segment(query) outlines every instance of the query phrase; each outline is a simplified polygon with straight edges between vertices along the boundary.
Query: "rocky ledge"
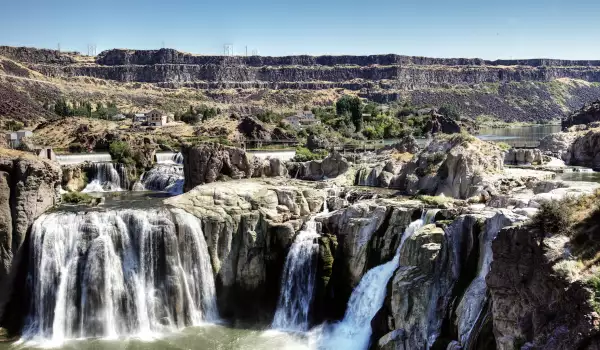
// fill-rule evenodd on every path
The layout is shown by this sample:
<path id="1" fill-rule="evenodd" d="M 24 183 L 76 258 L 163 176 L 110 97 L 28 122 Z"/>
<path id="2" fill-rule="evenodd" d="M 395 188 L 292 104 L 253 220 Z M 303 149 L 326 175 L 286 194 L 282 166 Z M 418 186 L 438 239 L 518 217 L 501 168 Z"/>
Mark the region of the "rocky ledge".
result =
<path id="1" fill-rule="evenodd" d="M 28 153 L 4 149 L 0 149 L 0 286 L 0 326 L 11 328 L 25 315 L 12 312 L 11 307 L 18 309 L 20 303 L 27 302 L 21 291 L 26 290 L 25 285 L 26 271 L 22 268 L 27 264 L 21 264 L 27 249 L 28 232 L 33 221 L 44 212 L 60 201 L 61 169 L 57 164 L 36 157 Z M 13 297 L 13 301 L 7 305 Z"/>

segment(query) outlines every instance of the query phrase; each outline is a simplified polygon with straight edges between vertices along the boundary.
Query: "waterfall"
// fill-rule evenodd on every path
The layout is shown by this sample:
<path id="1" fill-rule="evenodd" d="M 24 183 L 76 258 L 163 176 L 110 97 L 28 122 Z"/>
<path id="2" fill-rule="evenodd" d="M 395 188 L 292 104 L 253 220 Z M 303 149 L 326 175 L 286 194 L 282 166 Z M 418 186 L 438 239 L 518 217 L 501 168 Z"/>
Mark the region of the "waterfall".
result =
<path id="1" fill-rule="evenodd" d="M 56 159 L 60 165 L 70 165 L 81 164 L 87 162 L 91 162 L 95 163 L 100 162 L 111 162 L 112 158 L 109 153 L 84 153 L 81 154 L 56 155 Z"/>
<path id="2" fill-rule="evenodd" d="M 144 191 L 145 190 L 166 191 L 174 194 L 178 194 L 182 193 L 184 179 L 182 166 L 174 165 L 166 165 L 158 164 L 150 170 L 146 172 L 142 175 L 141 182 Z"/>
<path id="3" fill-rule="evenodd" d="M 106 162 L 108 163 L 91 163 L 85 169 L 89 179 L 91 180 L 82 192 L 110 192 L 127 190 L 129 187 L 129 183 L 125 167 L 121 164 Z"/>
<path id="4" fill-rule="evenodd" d="M 393 259 L 387 263 L 374 267 L 365 274 L 351 295 L 343 320 L 337 324 L 333 325 L 331 329 L 323 332 L 318 340 L 320 349 L 352 349 L 363 350 L 368 348 L 372 331 L 370 322 L 384 303 L 388 283 L 399 265 L 401 250 L 406 240 L 425 224 L 431 222 L 435 215 L 436 211 L 428 211 L 423 213 L 421 218 L 411 223 L 404 231 L 399 246 Z"/>
<path id="5" fill-rule="evenodd" d="M 156 163 L 163 164 L 183 164 L 183 156 L 180 152 L 174 153 L 176 152 L 159 152 L 161 153 L 156 153 L 155 157 L 156 159 Z"/>
<path id="6" fill-rule="evenodd" d="M 272 328 L 291 331 L 304 331 L 308 330 L 309 324 L 309 309 L 313 299 L 319 245 L 317 241 L 318 235 L 314 218 L 312 218 L 306 224 L 306 228 L 298 234 L 293 243 L 287 256 L 282 277 L 281 290 L 273 323 Z"/>
<path id="7" fill-rule="evenodd" d="M 78 213 L 56 212 L 40 216 L 32 225 L 29 282 L 32 297 L 30 308 L 23 334 L 24 339 L 60 344 L 67 339 L 93 337 L 150 336 L 158 332 L 168 332 L 187 326 L 218 319 L 215 295 L 215 282 L 206 244 L 199 219 L 179 209 L 164 209 L 138 210 L 129 209 L 116 211 Z"/>

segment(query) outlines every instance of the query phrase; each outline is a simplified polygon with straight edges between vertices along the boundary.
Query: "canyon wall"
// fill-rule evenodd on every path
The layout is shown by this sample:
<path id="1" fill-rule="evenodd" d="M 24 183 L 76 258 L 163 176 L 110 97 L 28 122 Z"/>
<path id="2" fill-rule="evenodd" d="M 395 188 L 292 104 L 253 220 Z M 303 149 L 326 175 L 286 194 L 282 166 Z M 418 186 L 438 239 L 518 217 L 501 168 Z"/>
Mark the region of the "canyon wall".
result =
<path id="1" fill-rule="evenodd" d="M 36 218 L 59 201 L 59 192 L 61 181 L 61 170 L 58 164 L 43 160 L 27 153 L 5 150 L 0 150 L 0 286 L 0 326 L 11 329 L 19 322 L 19 318 L 25 316 L 17 312 L 12 312 L 11 307 L 18 308 L 25 297 L 25 285 L 26 267 L 28 243 L 28 235 L 31 225 Z M 12 302 L 8 304 L 12 297 Z"/>

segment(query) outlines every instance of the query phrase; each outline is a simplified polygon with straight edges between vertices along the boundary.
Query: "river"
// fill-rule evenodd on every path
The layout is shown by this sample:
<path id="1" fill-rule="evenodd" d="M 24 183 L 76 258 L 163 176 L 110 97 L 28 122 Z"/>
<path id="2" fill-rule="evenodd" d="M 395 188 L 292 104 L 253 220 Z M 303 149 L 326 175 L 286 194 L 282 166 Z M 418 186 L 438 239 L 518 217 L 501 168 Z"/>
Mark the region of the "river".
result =
<path id="1" fill-rule="evenodd" d="M 263 331 L 231 328 L 218 325 L 209 325 L 204 326 L 188 327 L 176 332 L 150 339 L 129 338 L 125 339 L 87 339 L 67 341 L 57 346 L 61 349 L 68 350 L 114 350 L 118 349 L 125 350 L 164 350 L 199 349 L 232 350 L 236 349 L 243 350 L 263 350 L 279 349 L 284 350 L 309 349 L 309 341 L 306 337 L 302 337 L 286 333 L 273 331 Z M 6 343 L 0 343 L 0 350 L 41 349 L 34 343 L 18 343 L 13 345 Z M 50 347 L 48 343 L 42 345 L 44 349 Z"/>
<path id="2" fill-rule="evenodd" d="M 527 145 L 525 144 L 536 142 L 550 134 L 561 132 L 561 125 L 533 125 L 535 126 L 530 126 L 510 128 L 482 128 L 477 136 L 479 139 L 487 141 L 504 142 L 517 145 Z"/>

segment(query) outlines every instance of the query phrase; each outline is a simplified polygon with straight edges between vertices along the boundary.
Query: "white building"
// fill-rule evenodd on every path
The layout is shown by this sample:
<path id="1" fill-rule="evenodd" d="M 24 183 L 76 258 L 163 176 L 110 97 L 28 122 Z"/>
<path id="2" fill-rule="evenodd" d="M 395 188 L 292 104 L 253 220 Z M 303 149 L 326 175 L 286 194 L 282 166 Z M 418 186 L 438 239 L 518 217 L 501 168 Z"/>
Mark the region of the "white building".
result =
<path id="1" fill-rule="evenodd" d="M 167 124 L 168 122 L 168 116 L 162 112 L 158 110 L 155 109 L 145 114 L 147 118 L 148 124 L 150 126 L 162 126 Z"/>
<path id="2" fill-rule="evenodd" d="M 294 115 L 283 119 L 287 122 L 293 126 L 298 127 L 304 126 L 308 125 L 319 124 L 320 122 L 315 116 L 312 112 L 308 111 L 303 111 Z"/>
<path id="3" fill-rule="evenodd" d="M 147 122 L 148 118 L 147 120 L 146 114 L 142 113 L 139 113 L 134 115 L 134 120 L 132 120 L 136 123 L 143 123 Z"/>
<path id="4" fill-rule="evenodd" d="M 116 114 L 111 117 L 111 120 L 116 121 L 122 121 L 126 119 L 127 117 L 125 115 L 121 114 Z"/>
<path id="5" fill-rule="evenodd" d="M 26 130 L 19 130 L 19 131 L 6 134 L 6 139 L 8 144 L 11 148 L 15 148 L 19 147 L 22 142 L 23 139 L 29 137 L 33 136 L 33 135 L 32 131 Z"/>

